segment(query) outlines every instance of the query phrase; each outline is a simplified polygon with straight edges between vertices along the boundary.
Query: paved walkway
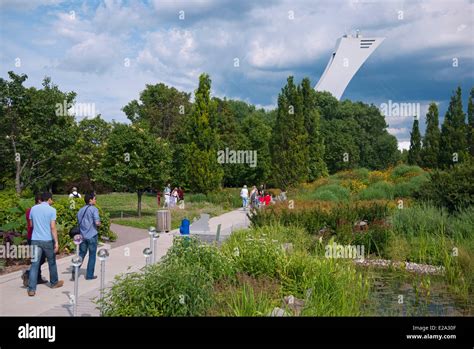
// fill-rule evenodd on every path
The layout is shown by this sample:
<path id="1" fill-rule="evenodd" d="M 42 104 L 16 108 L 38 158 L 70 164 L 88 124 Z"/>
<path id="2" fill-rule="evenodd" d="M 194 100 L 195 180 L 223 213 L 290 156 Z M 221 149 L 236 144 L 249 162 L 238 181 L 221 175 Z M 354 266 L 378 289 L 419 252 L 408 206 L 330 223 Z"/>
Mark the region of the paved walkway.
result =
<path id="1" fill-rule="evenodd" d="M 72 296 L 74 292 L 74 282 L 70 281 L 71 275 L 71 258 L 67 257 L 57 261 L 59 277 L 65 281 L 63 288 L 51 289 L 45 284 L 37 286 L 36 297 L 28 297 L 25 289 L 22 284 L 20 271 L 0 276 L 0 315 L 5 316 L 72 316 Z M 130 239 L 126 245 L 102 246 L 110 249 L 106 267 L 105 279 L 106 285 L 110 285 L 116 275 L 140 270 L 145 264 L 145 259 L 142 253 L 143 249 L 150 246 L 147 230 L 112 224 L 110 229 L 120 236 L 135 235 L 141 239 L 134 241 Z M 96 267 L 96 273 L 99 277 L 94 280 L 85 280 L 84 275 L 88 257 L 86 256 L 79 278 L 78 316 L 98 316 L 99 312 L 92 300 L 99 297 L 100 279 L 100 262 L 97 258 Z M 209 224 L 211 232 L 216 232 L 218 224 L 221 224 L 221 236 L 229 235 L 233 230 L 249 225 L 245 212 L 240 209 L 210 219 Z M 157 259 L 163 257 L 172 244 L 173 237 L 179 234 L 177 230 L 167 233 L 160 234 L 157 245 Z M 49 275 L 47 263 L 42 268 L 44 277 Z"/>

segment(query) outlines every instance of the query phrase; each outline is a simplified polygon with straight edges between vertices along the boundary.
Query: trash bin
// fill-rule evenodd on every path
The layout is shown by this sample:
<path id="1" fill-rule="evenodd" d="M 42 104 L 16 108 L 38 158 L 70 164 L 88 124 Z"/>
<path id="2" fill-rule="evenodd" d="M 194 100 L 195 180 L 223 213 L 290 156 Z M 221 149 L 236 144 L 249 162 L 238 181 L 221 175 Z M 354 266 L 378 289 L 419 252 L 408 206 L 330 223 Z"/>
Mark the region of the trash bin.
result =
<path id="1" fill-rule="evenodd" d="M 169 232 L 171 229 L 171 212 L 168 210 L 158 210 L 157 213 L 157 225 L 156 230 L 160 232 Z"/>
<path id="2" fill-rule="evenodd" d="M 190 221 L 186 218 L 182 220 L 181 225 L 179 229 L 180 229 L 180 234 L 183 235 L 188 235 L 189 237 L 190 231 Z"/>

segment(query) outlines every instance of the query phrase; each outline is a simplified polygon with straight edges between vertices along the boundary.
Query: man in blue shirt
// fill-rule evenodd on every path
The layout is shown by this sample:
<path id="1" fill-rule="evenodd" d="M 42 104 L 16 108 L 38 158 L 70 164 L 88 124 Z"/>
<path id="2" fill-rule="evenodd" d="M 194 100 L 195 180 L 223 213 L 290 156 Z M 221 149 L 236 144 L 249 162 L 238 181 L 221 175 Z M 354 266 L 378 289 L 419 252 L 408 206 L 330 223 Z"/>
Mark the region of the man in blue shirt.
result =
<path id="1" fill-rule="evenodd" d="M 63 280 L 58 280 L 58 275 L 55 255 L 58 251 L 59 247 L 56 226 L 56 209 L 50 206 L 53 202 L 51 193 L 46 192 L 41 195 L 41 204 L 35 205 L 30 212 L 30 217 L 33 229 L 31 244 L 33 246 L 34 254 L 30 270 L 30 274 L 27 292 L 29 296 L 34 296 L 36 292 L 37 278 L 40 266 L 41 257 L 44 253 L 48 262 L 51 288 L 58 288 L 63 286 Z"/>
<path id="2" fill-rule="evenodd" d="M 86 280 L 92 280 L 98 278 L 94 274 L 98 241 L 98 232 L 97 227 L 101 225 L 98 208 L 95 207 L 96 201 L 96 197 L 94 193 L 87 193 L 84 198 L 86 205 L 84 206 L 78 211 L 77 218 L 80 225 L 80 229 L 83 240 L 79 247 L 79 255 L 84 259 L 88 251 L 89 253 L 89 257 L 86 275 Z M 72 277 L 74 278 L 74 269 Z"/>

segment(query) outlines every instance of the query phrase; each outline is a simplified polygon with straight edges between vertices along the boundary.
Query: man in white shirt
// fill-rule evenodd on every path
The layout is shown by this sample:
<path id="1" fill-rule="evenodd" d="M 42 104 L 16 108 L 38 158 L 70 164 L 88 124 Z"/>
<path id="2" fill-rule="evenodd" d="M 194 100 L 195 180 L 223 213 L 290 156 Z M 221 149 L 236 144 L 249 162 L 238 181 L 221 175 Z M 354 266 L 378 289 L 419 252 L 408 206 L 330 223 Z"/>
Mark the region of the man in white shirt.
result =
<path id="1" fill-rule="evenodd" d="M 81 198 L 81 194 L 79 193 L 78 192 L 76 187 L 73 187 L 72 190 L 73 191 L 69 194 L 69 198 Z"/>

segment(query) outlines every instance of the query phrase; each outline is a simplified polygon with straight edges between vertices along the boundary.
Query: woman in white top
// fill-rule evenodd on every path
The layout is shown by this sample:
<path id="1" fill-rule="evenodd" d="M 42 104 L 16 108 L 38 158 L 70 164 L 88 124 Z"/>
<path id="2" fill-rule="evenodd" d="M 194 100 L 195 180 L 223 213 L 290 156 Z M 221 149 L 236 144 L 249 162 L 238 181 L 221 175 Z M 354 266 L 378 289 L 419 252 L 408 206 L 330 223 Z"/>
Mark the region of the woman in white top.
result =
<path id="1" fill-rule="evenodd" d="M 248 202 L 248 190 L 246 185 L 245 184 L 241 190 L 240 195 L 240 196 L 242 199 L 243 205 L 242 203 L 244 210 L 247 206 Z"/>

